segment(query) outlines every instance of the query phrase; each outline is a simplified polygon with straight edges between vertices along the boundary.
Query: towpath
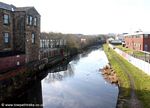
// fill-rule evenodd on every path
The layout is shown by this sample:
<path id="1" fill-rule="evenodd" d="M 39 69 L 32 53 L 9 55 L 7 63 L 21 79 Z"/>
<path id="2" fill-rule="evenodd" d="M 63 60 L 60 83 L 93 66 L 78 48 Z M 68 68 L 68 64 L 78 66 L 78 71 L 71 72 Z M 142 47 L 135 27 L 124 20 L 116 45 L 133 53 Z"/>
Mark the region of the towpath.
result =
<path id="1" fill-rule="evenodd" d="M 126 71 L 124 71 L 126 75 L 127 75 L 130 82 L 130 91 L 131 89 L 130 94 L 130 98 L 131 99 L 127 100 L 127 106 L 130 108 L 143 108 L 142 104 L 141 103 L 137 97 L 135 91 L 135 86 L 134 79 L 132 75 L 131 73 L 130 75 L 130 70 L 128 68 L 122 60 L 112 53 L 112 55 L 116 61 L 120 64 L 120 67 L 124 70 Z M 122 108 L 124 106 L 120 107 Z"/>

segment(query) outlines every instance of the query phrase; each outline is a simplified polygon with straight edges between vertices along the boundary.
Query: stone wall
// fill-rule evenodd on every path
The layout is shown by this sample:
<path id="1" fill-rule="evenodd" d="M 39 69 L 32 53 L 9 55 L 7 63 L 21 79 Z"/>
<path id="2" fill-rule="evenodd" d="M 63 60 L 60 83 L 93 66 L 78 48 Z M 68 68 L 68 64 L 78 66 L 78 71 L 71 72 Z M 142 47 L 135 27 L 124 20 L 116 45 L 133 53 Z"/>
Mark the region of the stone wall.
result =
<path id="1" fill-rule="evenodd" d="M 40 15 L 38 14 L 37 13 L 33 7 L 32 9 L 28 10 L 30 11 L 27 11 L 26 15 L 26 19 L 28 15 L 32 15 L 33 18 L 35 18 L 36 16 L 37 20 L 37 26 L 31 25 L 27 25 L 27 22 L 25 25 L 25 44 L 26 48 L 25 46 L 26 58 L 27 56 L 26 61 L 28 62 L 35 61 L 39 59 L 39 55 L 40 41 L 39 39 L 40 35 Z M 32 33 L 36 34 L 35 35 L 35 43 L 32 43 Z"/>
<path id="2" fill-rule="evenodd" d="M 25 52 L 25 12 L 14 12 L 13 28 L 14 32 L 13 35 L 14 33 L 14 51 L 18 51 L 26 53 Z"/>
<path id="3" fill-rule="evenodd" d="M 39 53 L 39 49 L 40 45 L 39 47 L 40 40 L 39 42 L 40 28 L 40 16 L 36 11 L 34 8 L 32 8 L 27 11 L 16 11 L 14 14 L 14 47 L 15 51 L 17 51 L 24 52 L 26 55 L 26 62 L 29 63 L 27 62 L 32 62 L 38 60 Z M 33 18 L 37 18 L 37 26 L 32 25 L 28 25 L 27 22 L 27 20 L 28 16 L 32 16 Z M 36 34 L 35 35 L 35 43 L 32 43 L 32 33 Z"/>
<path id="4" fill-rule="evenodd" d="M 10 50 L 8 51 L 13 50 L 13 15 L 11 11 L 3 9 L 0 9 L 0 51 L 6 51 Z M 4 38 L 3 33 L 5 32 L 9 33 L 9 37 L 10 35 L 9 40 L 11 40 L 7 43 L 4 43 Z M 7 24 L 2 23 L 4 22 L 3 18 L 4 19 L 3 15 L 5 14 L 9 15 L 9 23 Z"/>

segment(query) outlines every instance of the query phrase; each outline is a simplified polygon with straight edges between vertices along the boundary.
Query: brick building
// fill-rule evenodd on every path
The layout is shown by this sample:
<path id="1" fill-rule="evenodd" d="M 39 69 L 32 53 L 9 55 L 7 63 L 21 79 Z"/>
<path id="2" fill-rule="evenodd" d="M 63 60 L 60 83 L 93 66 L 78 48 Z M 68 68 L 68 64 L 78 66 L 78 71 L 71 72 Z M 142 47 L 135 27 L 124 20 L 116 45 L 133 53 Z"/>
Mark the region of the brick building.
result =
<path id="1" fill-rule="evenodd" d="M 19 65 L 31 62 L 37 61 L 39 59 L 39 55 L 40 39 L 39 41 L 40 33 L 40 15 L 34 7 L 16 7 L 12 5 L 7 4 L 0 2 L 0 70 L 4 67 L 2 66 L 7 66 L 1 61 L 5 61 L 2 59 L 5 59 L 9 61 L 10 62 L 12 61 L 13 67 L 14 65 L 14 61 L 16 61 L 15 59 L 20 60 L 22 61 L 17 61 L 16 66 L 18 63 Z M 11 67 L 11 62 L 10 65 L 9 67 Z M 13 59 L 11 60 L 11 56 Z M 20 59 L 18 58 L 19 56 L 20 58 Z M 9 60 L 7 59 L 8 57 L 9 59 Z"/>
<path id="2" fill-rule="evenodd" d="M 137 50 L 146 51 L 150 52 L 150 33 L 138 32 L 139 33 L 128 34 L 124 35 L 125 37 L 125 41 L 126 47 L 130 48 L 131 49 Z"/>

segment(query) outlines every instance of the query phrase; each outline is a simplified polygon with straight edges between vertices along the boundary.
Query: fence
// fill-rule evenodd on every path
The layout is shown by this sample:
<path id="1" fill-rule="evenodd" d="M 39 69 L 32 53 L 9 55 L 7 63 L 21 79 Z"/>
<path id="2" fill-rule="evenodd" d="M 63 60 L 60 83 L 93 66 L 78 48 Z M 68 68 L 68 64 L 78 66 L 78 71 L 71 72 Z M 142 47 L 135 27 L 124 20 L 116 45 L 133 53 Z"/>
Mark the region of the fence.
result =
<path id="1" fill-rule="evenodd" d="M 113 45 L 109 44 L 109 48 L 110 46 L 113 50 L 114 49 L 115 53 L 116 52 L 129 62 L 135 66 L 143 71 L 149 75 L 150 75 L 150 64 L 149 63 L 142 60 L 136 58 L 128 54 L 117 48 L 116 47 L 115 49 Z"/>

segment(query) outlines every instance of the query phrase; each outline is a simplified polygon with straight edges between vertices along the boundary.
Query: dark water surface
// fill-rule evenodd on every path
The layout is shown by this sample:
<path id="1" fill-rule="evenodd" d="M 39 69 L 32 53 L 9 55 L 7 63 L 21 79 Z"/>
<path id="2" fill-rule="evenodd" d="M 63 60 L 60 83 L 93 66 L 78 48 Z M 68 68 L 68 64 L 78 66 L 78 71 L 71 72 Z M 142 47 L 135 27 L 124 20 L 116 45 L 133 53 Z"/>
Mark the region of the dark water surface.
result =
<path id="1" fill-rule="evenodd" d="M 118 87 L 109 83 L 105 81 L 103 77 L 99 71 L 99 69 L 105 66 L 108 62 L 107 58 L 103 50 L 101 49 L 97 49 L 90 52 L 87 52 L 83 54 L 81 54 L 76 57 L 71 61 L 64 61 L 58 65 L 46 71 L 41 72 L 37 77 L 37 79 L 27 86 L 26 85 L 24 89 L 15 92 L 19 95 L 11 98 L 3 102 L 5 106 L 8 103 L 13 106 L 13 107 L 7 107 L 10 108 L 14 108 L 13 103 L 14 104 L 21 105 L 25 105 L 25 106 L 29 105 L 40 108 L 114 108 L 116 107 L 118 92 Z M 31 107 L 26 107 L 29 108 Z"/>
<path id="2" fill-rule="evenodd" d="M 68 65 L 60 67 L 60 66 L 50 70 L 49 71 L 48 75 L 41 81 L 42 87 L 42 98 L 43 108 L 114 108 L 116 107 L 118 92 L 118 87 L 115 85 L 110 84 L 104 80 L 104 79 L 99 71 L 99 68 L 101 68 L 105 66 L 108 62 L 107 58 L 104 52 L 102 49 L 98 49 L 93 51 L 86 54 L 81 54 L 71 61 Z"/>

